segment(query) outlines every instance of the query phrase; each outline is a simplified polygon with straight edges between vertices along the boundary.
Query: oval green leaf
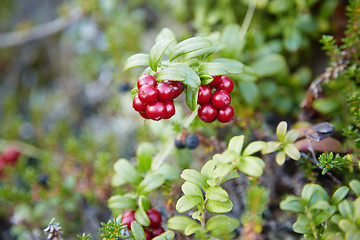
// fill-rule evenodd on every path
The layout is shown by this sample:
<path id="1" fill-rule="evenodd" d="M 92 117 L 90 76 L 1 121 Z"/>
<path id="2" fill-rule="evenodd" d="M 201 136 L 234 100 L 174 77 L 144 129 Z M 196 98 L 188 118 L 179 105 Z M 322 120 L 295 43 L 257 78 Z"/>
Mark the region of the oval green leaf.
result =
<path id="1" fill-rule="evenodd" d="M 124 68 L 124 72 L 131 68 L 135 67 L 144 66 L 149 66 L 149 54 L 138 53 L 138 54 L 133 55 L 129 57 L 125 63 Z"/>
<path id="2" fill-rule="evenodd" d="M 158 65 L 164 53 L 169 46 L 174 42 L 175 42 L 175 39 L 164 39 L 164 40 L 157 42 L 151 49 L 149 55 L 149 64 L 151 69 L 155 72 L 157 71 Z"/>

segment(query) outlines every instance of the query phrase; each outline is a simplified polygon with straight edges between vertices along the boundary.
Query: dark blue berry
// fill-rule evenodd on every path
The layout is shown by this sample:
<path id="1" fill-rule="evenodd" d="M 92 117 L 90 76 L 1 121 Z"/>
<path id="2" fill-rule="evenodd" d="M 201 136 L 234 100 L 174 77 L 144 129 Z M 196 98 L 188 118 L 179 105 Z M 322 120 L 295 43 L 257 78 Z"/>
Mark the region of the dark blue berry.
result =
<path id="1" fill-rule="evenodd" d="M 180 137 L 176 137 L 175 140 L 175 146 L 179 149 L 183 149 L 185 146 L 181 138 Z"/>
<path id="2" fill-rule="evenodd" d="M 118 91 L 121 92 L 126 92 L 132 89 L 131 88 L 131 87 L 129 83 L 122 83 L 124 84 L 120 84 L 118 87 Z"/>
<path id="3" fill-rule="evenodd" d="M 190 149 L 194 149 L 198 146 L 199 142 L 199 141 L 196 135 L 192 134 L 188 134 L 185 139 L 185 146 Z"/>

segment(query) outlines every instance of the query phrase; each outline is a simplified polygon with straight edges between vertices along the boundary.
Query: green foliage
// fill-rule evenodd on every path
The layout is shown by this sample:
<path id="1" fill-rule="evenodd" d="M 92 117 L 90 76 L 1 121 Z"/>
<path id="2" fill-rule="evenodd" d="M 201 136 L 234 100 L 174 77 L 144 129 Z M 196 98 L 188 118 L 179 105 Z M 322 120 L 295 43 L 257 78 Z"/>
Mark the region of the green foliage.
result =
<path id="1" fill-rule="evenodd" d="M 333 169 L 344 170 L 342 169 L 352 167 L 353 162 L 351 157 L 348 155 L 342 157 L 338 154 L 334 155 L 332 152 L 328 154 L 323 153 L 319 158 L 318 157 L 319 162 L 317 165 L 322 168 L 323 168 L 322 172 L 323 176 L 327 171 L 329 171 Z"/>
<path id="2" fill-rule="evenodd" d="M 126 226 L 122 223 L 121 222 L 121 218 L 115 218 L 117 219 L 112 219 L 110 220 L 106 223 L 101 223 L 102 227 L 100 228 L 101 236 L 102 237 L 106 239 L 112 239 L 127 238 L 127 236 L 123 236 L 125 235 L 121 234 L 121 230 L 126 228 Z"/>

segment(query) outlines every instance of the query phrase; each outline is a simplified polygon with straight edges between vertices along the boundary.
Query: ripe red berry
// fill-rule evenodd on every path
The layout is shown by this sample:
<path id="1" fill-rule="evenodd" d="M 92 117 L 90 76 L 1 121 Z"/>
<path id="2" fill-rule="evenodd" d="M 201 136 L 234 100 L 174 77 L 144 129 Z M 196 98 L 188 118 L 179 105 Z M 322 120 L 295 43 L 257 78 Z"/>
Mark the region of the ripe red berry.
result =
<path id="1" fill-rule="evenodd" d="M 150 119 L 146 113 L 147 112 L 139 112 L 139 113 L 142 117 L 146 119 Z"/>
<path id="2" fill-rule="evenodd" d="M 222 76 L 223 75 L 219 75 L 217 76 L 213 76 L 213 78 L 212 82 L 209 83 L 208 86 L 214 87 L 219 83 L 220 79 Z"/>
<path id="3" fill-rule="evenodd" d="M 203 104 L 207 103 L 211 101 L 212 93 L 211 88 L 209 86 L 205 85 L 202 85 L 199 87 L 198 98 L 197 102 L 202 105 Z"/>
<path id="4" fill-rule="evenodd" d="M 234 87 L 234 83 L 231 78 L 230 78 L 226 76 L 222 76 L 219 81 L 217 85 L 216 86 L 217 89 L 220 90 L 224 90 L 228 92 L 229 93 L 231 93 Z"/>
<path id="5" fill-rule="evenodd" d="M 174 100 L 168 100 L 170 101 L 165 101 L 164 104 L 165 104 L 166 112 L 165 117 L 164 115 L 163 119 L 168 119 L 172 117 L 175 113 L 175 107 L 173 101 Z"/>
<path id="6" fill-rule="evenodd" d="M 127 225 L 127 229 L 130 230 L 131 230 L 131 222 L 135 221 L 135 211 L 128 211 L 124 213 L 121 219 L 121 222 L 125 224 L 123 225 Z"/>
<path id="7" fill-rule="evenodd" d="M 6 164 L 15 164 L 17 161 L 21 153 L 20 152 L 20 151 L 14 148 L 10 147 L 9 147 L 3 152 L 1 157 L 3 162 Z"/>
<path id="8" fill-rule="evenodd" d="M 227 107 L 223 109 L 218 111 L 217 116 L 217 120 L 223 123 L 225 123 L 230 122 L 233 118 L 234 114 L 234 110 L 233 109 L 230 105 L 228 106 Z"/>
<path id="9" fill-rule="evenodd" d="M 149 118 L 153 120 L 158 121 L 165 117 L 166 113 L 166 108 L 164 103 L 160 101 L 154 101 L 148 105 L 146 109 L 146 113 Z"/>
<path id="10" fill-rule="evenodd" d="M 150 85 L 155 87 L 157 83 L 155 77 L 150 75 L 144 75 L 142 76 L 138 79 L 137 84 L 138 89 L 140 89 L 142 86 L 146 85 Z"/>
<path id="11" fill-rule="evenodd" d="M 144 229 L 144 232 L 146 240 L 150 240 L 153 239 L 154 236 L 152 232 L 146 229 Z"/>
<path id="12" fill-rule="evenodd" d="M 168 83 L 164 82 L 159 82 L 161 83 L 157 84 L 156 88 L 158 92 L 157 94 L 157 98 L 160 100 L 165 101 L 173 99 L 173 92 L 172 88 Z"/>
<path id="13" fill-rule="evenodd" d="M 212 96 L 212 104 L 218 109 L 223 109 L 228 106 L 231 102 L 231 98 L 228 92 L 224 90 L 216 90 Z"/>
<path id="14" fill-rule="evenodd" d="M 201 120 L 207 123 L 213 122 L 215 120 L 217 113 L 217 109 L 210 103 L 206 103 L 208 104 L 201 105 L 199 109 L 198 110 L 198 115 Z"/>
<path id="15" fill-rule="evenodd" d="M 158 227 L 153 229 L 152 232 L 155 238 L 156 237 L 160 235 L 165 232 L 164 229 L 160 226 Z"/>
<path id="16" fill-rule="evenodd" d="M 161 224 L 162 218 L 160 213 L 154 209 L 150 208 L 147 212 L 147 214 L 150 220 L 150 224 L 149 226 L 150 228 L 154 228 L 160 226 Z"/>
<path id="17" fill-rule="evenodd" d="M 173 98 L 176 98 L 182 93 L 183 89 L 183 84 L 179 81 L 168 81 L 168 82 L 172 88 L 173 92 Z"/>
<path id="18" fill-rule="evenodd" d="M 134 110 L 138 111 L 139 112 L 145 112 L 146 110 L 146 108 L 147 104 L 144 104 L 139 98 L 138 94 L 136 95 L 135 96 L 133 100 L 133 106 Z"/>
<path id="19" fill-rule="evenodd" d="M 143 85 L 139 90 L 138 94 L 139 98 L 144 104 L 148 104 L 156 100 L 157 98 L 157 91 L 155 87 L 150 85 Z"/>

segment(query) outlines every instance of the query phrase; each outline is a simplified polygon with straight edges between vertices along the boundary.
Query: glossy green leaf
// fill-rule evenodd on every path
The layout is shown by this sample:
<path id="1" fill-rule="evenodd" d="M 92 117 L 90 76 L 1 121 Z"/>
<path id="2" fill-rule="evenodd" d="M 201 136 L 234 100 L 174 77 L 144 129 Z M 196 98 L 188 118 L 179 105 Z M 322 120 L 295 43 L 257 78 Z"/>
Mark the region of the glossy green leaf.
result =
<path id="1" fill-rule="evenodd" d="M 140 196 L 138 199 L 138 207 L 143 209 L 145 212 L 150 209 L 150 202 L 148 198 L 144 196 Z"/>
<path id="2" fill-rule="evenodd" d="M 207 178 L 211 179 L 210 178 L 212 177 L 215 167 L 215 162 L 214 160 L 211 160 L 207 161 L 204 165 L 201 170 L 201 174 Z"/>
<path id="3" fill-rule="evenodd" d="M 233 59 L 223 58 L 219 58 L 212 61 L 213 62 L 220 63 L 226 66 L 227 73 L 230 74 L 240 74 L 244 72 L 244 64 L 239 61 Z"/>
<path id="4" fill-rule="evenodd" d="M 233 171 L 229 173 L 229 174 L 225 176 L 220 184 L 221 184 L 231 179 L 237 178 L 241 177 L 240 176 L 236 170 Z"/>
<path id="5" fill-rule="evenodd" d="M 258 177 L 262 175 L 265 164 L 264 164 L 263 160 L 257 157 L 250 156 L 246 156 L 246 157 L 241 158 L 241 160 L 239 161 L 237 166 L 239 170 L 248 175 L 254 177 Z"/>
<path id="6" fill-rule="evenodd" d="M 139 184 L 140 183 L 142 179 L 141 175 L 130 162 L 126 159 L 119 159 L 114 165 L 114 169 L 117 174 L 125 181 L 128 183 L 135 185 Z"/>
<path id="7" fill-rule="evenodd" d="M 329 197 L 327 193 L 320 185 L 316 184 L 306 184 L 303 188 L 301 195 L 301 198 L 305 200 L 307 202 L 309 202 L 313 195 L 315 191 L 317 191 L 322 194 L 321 195 L 320 199 L 324 200 L 329 201 Z"/>
<path id="8" fill-rule="evenodd" d="M 360 181 L 359 181 L 355 179 L 353 180 L 349 183 L 349 185 L 351 189 L 356 195 L 358 198 L 360 195 Z"/>
<path id="9" fill-rule="evenodd" d="M 244 140 L 244 136 L 242 135 L 240 136 L 236 136 L 231 138 L 228 145 L 228 149 L 233 151 L 237 153 L 238 154 L 240 154 L 243 146 Z"/>
<path id="10" fill-rule="evenodd" d="M 207 62 L 202 64 L 201 64 L 198 69 L 199 76 L 200 75 L 207 75 L 214 76 L 221 75 L 225 75 L 227 72 L 226 66 L 224 64 L 217 62 Z"/>
<path id="11" fill-rule="evenodd" d="M 286 153 L 283 151 L 281 151 L 277 153 L 275 159 L 278 165 L 283 165 L 286 159 Z"/>
<path id="12" fill-rule="evenodd" d="M 174 42 L 175 42 L 175 39 L 164 39 L 164 40 L 157 42 L 151 49 L 149 55 L 149 64 L 152 70 L 155 72 L 157 71 L 158 65 L 164 53 L 169 46 Z"/>
<path id="13" fill-rule="evenodd" d="M 167 231 L 158 236 L 152 239 L 153 240 L 173 240 L 175 236 L 175 233 L 172 231 Z"/>
<path id="14" fill-rule="evenodd" d="M 331 202 L 332 205 L 338 205 L 347 195 L 349 191 L 349 188 L 345 186 L 344 186 L 342 187 L 341 187 L 335 191 L 332 197 Z"/>
<path id="15" fill-rule="evenodd" d="M 231 210 L 233 206 L 232 202 L 228 199 L 228 200 L 223 202 L 212 200 L 208 200 L 207 204 L 206 205 L 206 209 L 210 211 L 210 212 L 217 213 L 225 213 L 231 211 Z"/>
<path id="16" fill-rule="evenodd" d="M 228 194 L 224 189 L 219 186 L 212 186 L 214 187 L 209 187 L 206 192 L 206 198 L 209 198 L 207 199 L 217 201 L 221 202 L 224 202 L 228 200 L 229 199 L 229 195 Z"/>
<path id="17" fill-rule="evenodd" d="M 146 239 L 145 236 L 144 230 L 140 224 L 138 222 L 134 221 L 132 222 L 131 223 L 131 231 L 135 240 L 142 240 Z"/>
<path id="18" fill-rule="evenodd" d="M 188 87 L 185 91 L 185 93 L 186 103 L 189 108 L 191 111 L 195 111 L 196 109 L 197 104 L 198 92 L 199 88 L 194 88 Z"/>
<path id="19" fill-rule="evenodd" d="M 268 154 L 278 150 L 280 148 L 281 144 L 280 142 L 274 141 L 268 141 L 270 142 L 266 142 L 267 146 L 268 147 L 264 148 L 261 152 L 263 153 L 261 154 Z"/>
<path id="20" fill-rule="evenodd" d="M 314 216 L 313 217 L 313 222 L 317 225 L 321 224 L 328 220 L 337 210 L 337 207 L 335 206 L 330 206 L 330 208 L 324 211 L 319 212 L 319 213 Z"/>
<path id="21" fill-rule="evenodd" d="M 148 173 L 140 184 L 139 184 L 137 192 L 141 195 L 146 195 L 153 191 L 159 187 L 164 183 L 165 179 L 165 177 L 161 174 L 153 173 L 149 173 L 149 175 Z"/>
<path id="22" fill-rule="evenodd" d="M 239 156 L 237 152 L 236 152 L 232 150 L 228 149 L 223 152 L 223 153 L 219 155 L 219 159 L 221 163 L 232 163 L 236 161 Z"/>
<path id="23" fill-rule="evenodd" d="M 206 38 L 200 37 L 194 37 L 185 40 L 177 44 L 174 48 L 169 57 L 170 61 L 172 61 L 177 58 L 185 54 L 202 49 L 212 47 L 213 45 L 212 41 Z"/>
<path id="24" fill-rule="evenodd" d="M 186 227 L 191 224 L 196 223 L 196 221 L 188 217 L 184 216 L 174 216 L 169 219 L 167 223 L 167 226 L 169 229 L 181 231 L 185 231 Z"/>
<path id="25" fill-rule="evenodd" d="M 142 225 L 143 226 L 149 226 L 150 222 L 150 220 L 146 212 L 143 208 L 139 207 L 141 208 L 136 209 L 135 213 L 135 217 L 136 221 Z"/>
<path id="26" fill-rule="evenodd" d="M 291 130 L 287 132 L 284 139 L 284 143 L 292 143 L 296 141 L 300 134 L 300 132 L 296 130 Z"/>
<path id="27" fill-rule="evenodd" d="M 199 87 L 201 82 L 200 78 L 194 70 L 185 64 L 183 63 L 172 63 L 167 67 L 160 71 L 157 76 L 157 80 L 160 81 L 165 81 L 169 80 L 176 81 L 181 81 L 186 85 L 191 87 L 192 88 L 197 88 Z"/>
<path id="28" fill-rule="evenodd" d="M 184 232 L 186 236 L 192 235 L 193 234 L 201 230 L 203 228 L 199 225 L 201 224 L 195 223 L 191 223 L 193 224 L 189 224 L 185 229 Z"/>
<path id="29" fill-rule="evenodd" d="M 142 142 L 138 147 L 136 154 L 139 164 L 139 169 L 143 171 L 147 171 L 150 170 L 152 162 L 152 155 L 156 153 L 156 147 L 152 144 L 148 142 Z"/>
<path id="30" fill-rule="evenodd" d="M 319 200 L 315 202 L 313 202 L 315 203 L 311 205 L 310 208 L 311 209 L 327 210 L 330 206 L 330 205 L 327 201 L 323 200 Z"/>
<path id="31" fill-rule="evenodd" d="M 186 196 L 182 196 L 177 202 L 176 206 L 176 210 L 180 213 L 186 212 L 187 211 L 200 204 L 202 204 L 203 200 L 203 198 L 197 195 L 184 195 Z"/>
<path id="32" fill-rule="evenodd" d="M 195 58 L 205 58 L 216 52 L 221 49 L 220 48 L 218 42 L 214 40 L 208 39 L 209 40 L 210 40 L 212 45 L 211 46 L 186 53 L 184 56 L 184 58 L 188 61 Z"/>
<path id="33" fill-rule="evenodd" d="M 164 40 L 176 40 L 176 37 L 172 30 L 171 30 L 168 28 L 163 28 L 156 37 L 155 40 L 156 43 Z"/>
<path id="34" fill-rule="evenodd" d="M 283 121 L 279 123 L 277 127 L 276 132 L 277 137 L 280 142 L 284 142 L 287 130 L 287 123 L 284 121 Z"/>
<path id="35" fill-rule="evenodd" d="M 209 75 L 200 75 L 201 85 L 206 85 L 212 82 L 213 81 L 213 77 Z"/>
<path id="36" fill-rule="evenodd" d="M 352 230 L 356 228 L 356 224 L 355 226 L 349 219 L 343 219 L 339 221 L 338 225 L 343 232 L 348 233 L 352 231 Z"/>
<path id="37" fill-rule="evenodd" d="M 253 142 L 252 142 L 245 148 L 243 152 L 243 156 L 246 156 L 254 154 L 256 152 L 260 151 L 268 146 L 267 145 L 264 141 L 255 141 Z"/>
<path id="38" fill-rule="evenodd" d="M 345 218 L 347 218 L 352 221 L 356 219 L 355 218 L 354 212 L 355 210 L 353 202 L 346 200 L 344 200 L 338 205 L 339 211 Z"/>
<path id="39" fill-rule="evenodd" d="M 214 172 L 214 176 L 220 178 L 222 178 L 226 176 L 232 171 L 233 171 L 235 167 L 234 166 L 233 164 L 227 164 L 221 163 L 223 164 L 218 164 Z"/>
<path id="40" fill-rule="evenodd" d="M 297 221 L 293 224 L 293 230 L 298 233 L 303 234 L 308 234 L 312 233 L 311 224 L 311 220 L 306 216 L 302 214 L 301 213 L 298 217 Z"/>
<path id="41" fill-rule="evenodd" d="M 288 143 L 290 144 L 286 144 L 284 150 L 287 155 L 291 158 L 295 160 L 299 160 L 301 156 L 299 151 L 295 146 L 294 144 Z"/>
<path id="42" fill-rule="evenodd" d="M 274 76 L 280 73 L 283 73 L 288 71 L 286 60 L 283 55 L 277 54 L 270 54 L 264 57 L 263 57 L 258 60 L 252 65 L 251 66 L 257 73 L 259 77 L 267 77 Z"/>
<path id="43" fill-rule="evenodd" d="M 305 210 L 306 205 L 303 200 L 295 196 L 288 196 L 287 198 L 280 202 L 280 209 L 288 211 L 297 212 L 304 212 Z"/>
<path id="44" fill-rule="evenodd" d="M 211 231 L 213 231 L 219 228 L 225 229 L 229 232 L 230 232 L 236 229 L 240 226 L 240 221 L 234 218 L 229 217 L 225 215 L 218 215 L 211 217 L 207 222 L 206 226 L 206 230 Z"/>
<path id="45" fill-rule="evenodd" d="M 126 71 L 131 68 L 141 66 L 149 66 L 149 55 L 147 54 L 138 53 L 140 54 L 136 54 L 129 57 L 125 63 L 123 72 L 124 71 Z"/>
<path id="46" fill-rule="evenodd" d="M 135 209 L 137 205 L 136 200 L 136 199 L 129 197 L 118 195 L 114 195 L 108 199 L 108 207 L 111 209 Z"/>
<path id="47" fill-rule="evenodd" d="M 199 172 L 193 169 L 185 169 L 182 173 L 180 177 L 185 180 L 193 183 L 205 189 L 208 187 L 205 176 L 204 176 Z"/>
<path id="48" fill-rule="evenodd" d="M 197 195 L 201 197 L 203 197 L 203 195 L 199 187 L 199 186 L 196 185 L 190 182 L 188 182 L 186 181 L 182 186 L 181 188 L 183 193 L 186 195 Z"/>

